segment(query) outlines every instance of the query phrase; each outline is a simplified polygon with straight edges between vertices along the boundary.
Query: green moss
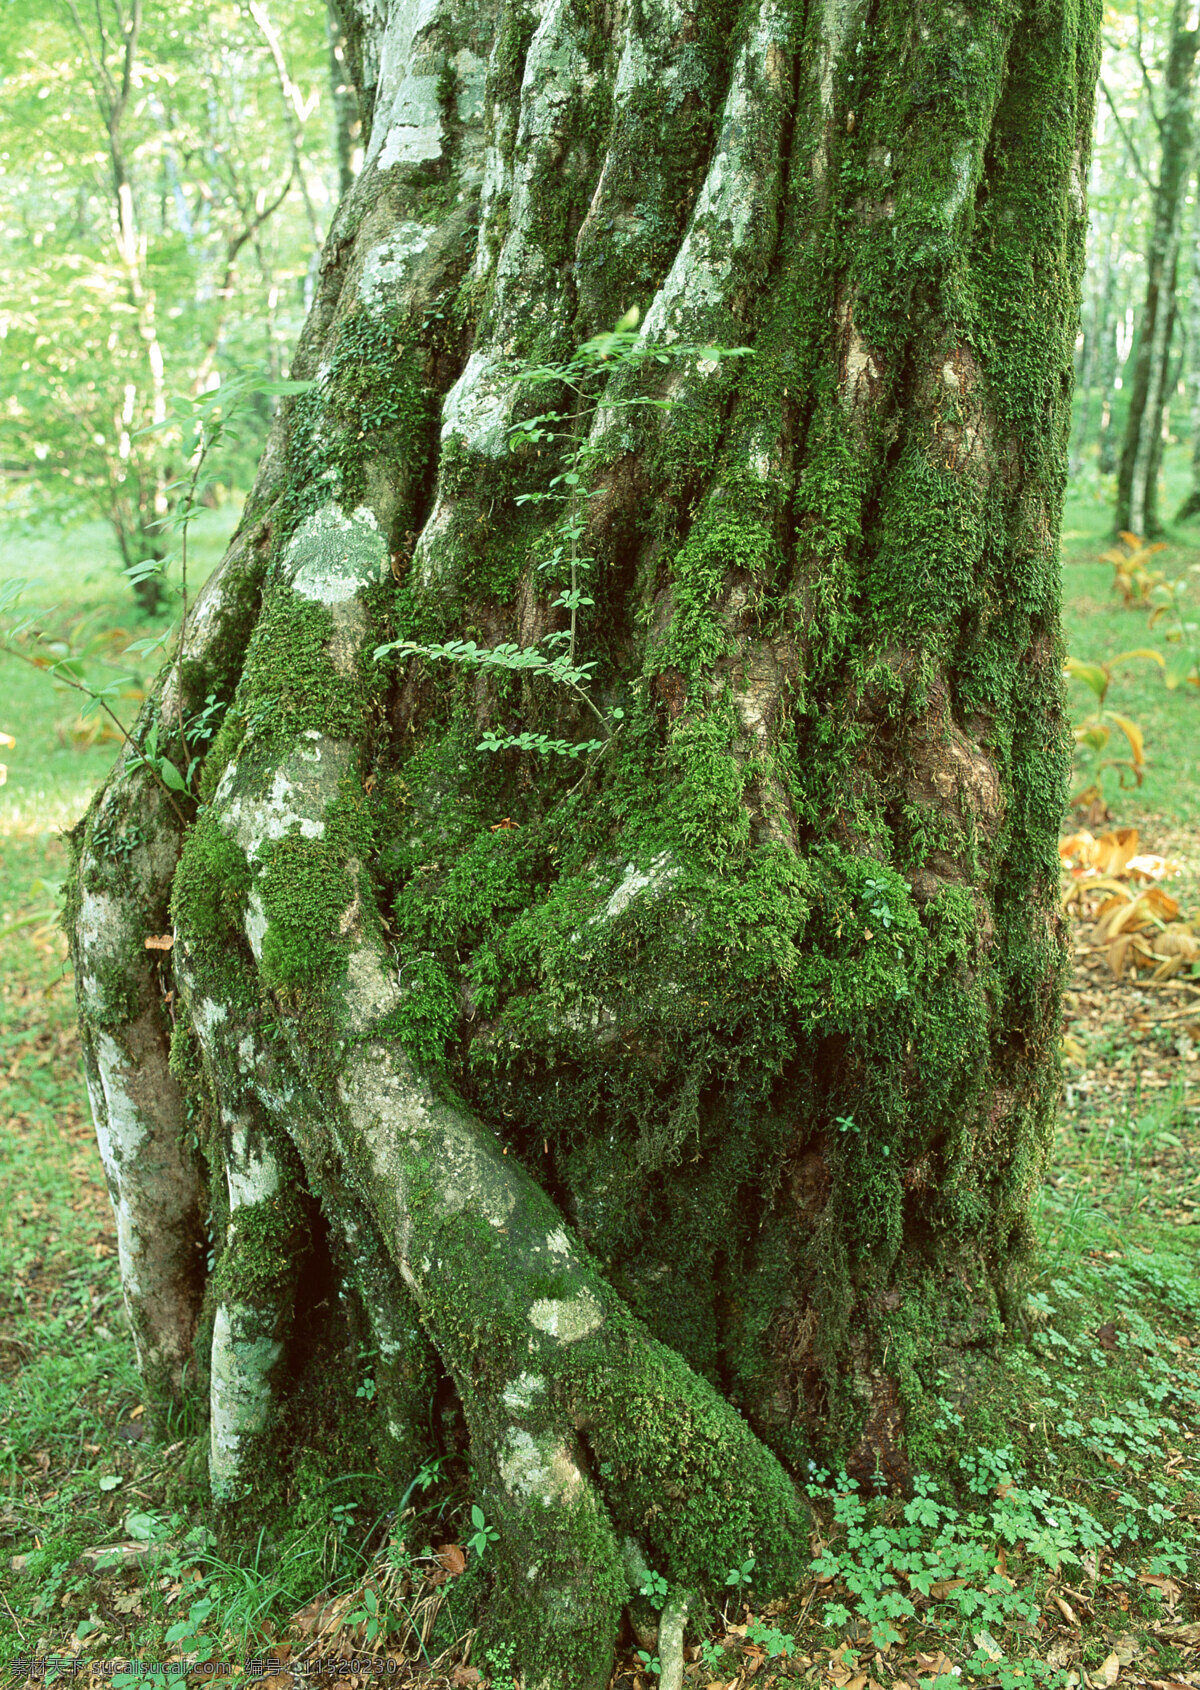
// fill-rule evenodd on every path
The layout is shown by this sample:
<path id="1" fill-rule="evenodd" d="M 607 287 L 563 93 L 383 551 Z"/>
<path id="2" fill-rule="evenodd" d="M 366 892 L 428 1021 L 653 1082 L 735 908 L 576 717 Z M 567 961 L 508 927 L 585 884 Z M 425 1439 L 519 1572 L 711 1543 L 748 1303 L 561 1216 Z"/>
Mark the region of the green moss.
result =
<path id="1" fill-rule="evenodd" d="M 214 1279 L 214 1290 L 219 1302 L 273 1305 L 290 1290 L 297 1269 L 298 1257 L 305 1247 L 301 1207 L 293 1193 L 284 1193 L 234 1210 L 231 1217 L 232 1233 L 221 1256 Z"/>
<path id="2" fill-rule="evenodd" d="M 251 877 L 250 867 L 241 848 L 224 832 L 214 815 L 202 811 L 189 834 L 172 889 L 172 922 L 185 942 L 203 949 L 225 950 L 241 935 Z"/>
<path id="3" fill-rule="evenodd" d="M 335 633 L 334 616 L 327 606 L 301 596 L 281 585 L 269 594 L 251 641 L 237 707 L 258 742 L 291 742 L 310 729 L 337 739 L 351 739 L 362 726 L 365 709 L 382 680 L 377 666 L 364 664 L 361 673 L 342 674 L 329 653 Z"/>
<path id="4" fill-rule="evenodd" d="M 230 763 L 236 759 L 246 735 L 247 725 L 245 718 L 236 710 L 232 709 L 227 712 L 207 751 L 199 780 L 199 795 L 202 803 L 210 803 L 222 777 Z"/>
<path id="5" fill-rule="evenodd" d="M 260 961 L 263 983 L 272 991 L 316 991 L 338 975 L 349 948 L 339 930 L 340 919 L 353 902 L 354 884 L 337 852 L 326 840 L 305 839 L 298 831 L 268 844 L 261 851 L 262 874 L 259 887 L 267 920 Z"/>
<path id="6" fill-rule="evenodd" d="M 718 608 L 734 577 L 759 584 L 777 567 L 782 555 L 778 540 L 768 525 L 757 516 L 741 516 L 727 508 L 727 491 L 720 488 L 676 555 L 672 567 L 673 603 L 672 620 L 662 647 L 652 655 L 655 668 L 677 667 L 691 676 L 716 662 L 732 648 L 732 632 Z M 764 502 L 761 493 L 756 501 L 759 506 Z"/>
<path id="7" fill-rule="evenodd" d="M 372 1028 L 372 1037 L 394 1035 L 412 1060 L 426 1067 L 440 1070 L 445 1066 L 447 1044 L 455 1035 L 460 1007 L 459 998 L 445 970 L 433 955 L 417 955 L 402 967 L 400 974 L 403 996 L 400 1004 Z"/>
<path id="8" fill-rule="evenodd" d="M 288 458 L 285 524 L 288 531 L 333 497 L 350 510 L 365 496 L 369 466 L 385 466 L 390 480 L 411 498 L 421 483 L 433 445 L 436 412 L 419 341 L 420 325 L 410 322 L 404 313 L 356 310 L 340 320 L 335 344 L 326 353 L 320 385 L 300 397 L 294 408 Z M 397 512 L 397 525 L 402 531 L 406 512 Z"/>
<path id="9" fill-rule="evenodd" d="M 257 857 L 262 869 L 257 884 L 267 922 L 260 960 L 261 978 L 268 989 L 323 997 L 328 986 L 341 977 L 350 947 L 356 941 L 350 930 L 372 922 L 372 908 L 360 908 L 356 901 L 363 867 L 372 850 L 373 838 L 370 809 L 349 784 L 327 807 L 321 838 L 305 837 L 298 822 L 285 837 L 265 842 Z"/>
<path id="10" fill-rule="evenodd" d="M 617 1525 L 647 1544 L 651 1563 L 683 1587 L 720 1587 L 727 1572 L 753 1557 L 759 1568 L 755 1593 L 768 1598 L 795 1588 L 806 1565 L 807 1526 L 804 1507 L 791 1480 L 712 1387 L 692 1374 L 674 1351 L 647 1342 L 627 1327 L 628 1362 L 589 1376 L 586 1389 L 596 1413 L 587 1437 Z"/>

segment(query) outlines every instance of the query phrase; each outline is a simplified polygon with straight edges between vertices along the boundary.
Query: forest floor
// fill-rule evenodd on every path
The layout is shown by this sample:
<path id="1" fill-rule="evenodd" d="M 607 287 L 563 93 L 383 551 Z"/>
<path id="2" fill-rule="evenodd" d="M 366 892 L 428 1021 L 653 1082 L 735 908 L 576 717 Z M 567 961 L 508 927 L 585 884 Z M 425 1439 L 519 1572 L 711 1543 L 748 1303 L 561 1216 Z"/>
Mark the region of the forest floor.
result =
<path id="1" fill-rule="evenodd" d="M 734 1575 L 724 1607 L 698 1616 L 685 1682 L 700 1686 L 915 1687 L 1200 1686 L 1200 964 L 1166 981 L 1114 973 L 1093 925 L 1075 921 L 1076 971 L 1065 1006 L 1063 1107 L 1038 1215 L 1039 1248 L 1024 1334 L 965 1378 L 945 1380 L 946 1466 L 959 1480 L 939 1493 L 920 1483 L 908 1501 L 862 1498 L 842 1476 L 813 1474 L 813 1569 L 795 1598 L 760 1612 Z M 111 761 L 116 746 L 38 673 L 0 655 L 0 730 L 14 736 L 0 816 L 0 1676 L 21 1657 L 50 1658 L 45 1675 L 136 1690 L 173 1681 L 148 1669 L 174 1661 L 173 1682 L 255 1678 L 276 1690 L 300 1681 L 354 1687 L 371 1681 L 511 1686 L 502 1642 L 472 1651 L 470 1590 L 480 1588 L 462 1487 L 402 1521 L 368 1519 L 341 1493 L 301 1531 L 246 1565 L 223 1561 L 199 1514 L 178 1504 L 177 1466 L 195 1429 L 181 1422 L 164 1443 L 148 1438 L 121 1307 L 113 1225 L 84 1096 L 56 890 L 67 874 L 62 837 Z M 1145 729 L 1147 768 L 1139 790 L 1108 789 L 1113 823 L 1138 828 L 1138 849 L 1174 859 L 1180 871 L 1161 883 L 1187 917 L 1200 908 L 1200 694 L 1167 688 L 1149 662 L 1120 667 L 1109 702 Z M 56 541 L 38 533 L 0 535 L 0 577 L 39 574 L 58 629 L 98 665 L 115 664 L 136 620 L 99 530 Z M 1162 639 L 1113 595 L 1104 550 L 1107 507 L 1084 490 L 1071 499 L 1063 538 L 1067 634 L 1072 655 L 1097 662 Z M 656 1682 L 651 1614 L 613 1681 L 632 1690 Z M 1175 577 L 1200 564 L 1200 528 L 1187 528 L 1156 561 Z M 215 558 L 231 513 L 207 516 L 199 547 Z M 1078 716 L 1090 709 L 1084 689 L 1071 685 Z"/>

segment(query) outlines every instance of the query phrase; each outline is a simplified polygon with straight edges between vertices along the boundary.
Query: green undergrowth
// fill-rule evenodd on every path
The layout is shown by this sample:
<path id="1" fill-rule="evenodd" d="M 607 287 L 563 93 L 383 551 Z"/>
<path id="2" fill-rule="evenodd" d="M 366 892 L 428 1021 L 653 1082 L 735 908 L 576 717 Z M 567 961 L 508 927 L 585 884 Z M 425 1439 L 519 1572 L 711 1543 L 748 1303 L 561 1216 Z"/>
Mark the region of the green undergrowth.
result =
<path id="1" fill-rule="evenodd" d="M 1092 454 L 1087 454 L 1076 491 L 1065 512 L 1062 541 L 1064 569 L 1064 635 L 1070 655 L 1086 662 L 1107 662 L 1120 654 L 1148 646 L 1171 657 L 1166 622 L 1150 628 L 1148 608 L 1127 607 L 1113 588 L 1113 567 L 1099 558 L 1112 544 L 1112 477 L 1097 477 Z M 1132 718 L 1144 732 L 1146 764 L 1143 784 L 1119 792 L 1113 775 L 1106 782 L 1109 803 L 1123 821 L 1136 824 L 1147 816 L 1164 817 L 1192 827 L 1200 821 L 1200 694 L 1188 686 L 1169 691 L 1156 664 L 1134 660 L 1116 670 L 1108 702 L 1114 710 Z M 1200 520 L 1180 524 L 1169 521 L 1162 537 L 1167 547 L 1152 560 L 1170 581 L 1182 578 L 1190 582 L 1188 601 L 1193 619 L 1200 611 L 1200 576 L 1191 572 L 1200 562 Z M 1190 448 L 1176 443 L 1166 449 L 1160 508 L 1166 517 L 1178 509 L 1190 484 Z M 1073 718 L 1080 721 L 1095 705 L 1083 682 L 1072 681 L 1068 687 Z"/>

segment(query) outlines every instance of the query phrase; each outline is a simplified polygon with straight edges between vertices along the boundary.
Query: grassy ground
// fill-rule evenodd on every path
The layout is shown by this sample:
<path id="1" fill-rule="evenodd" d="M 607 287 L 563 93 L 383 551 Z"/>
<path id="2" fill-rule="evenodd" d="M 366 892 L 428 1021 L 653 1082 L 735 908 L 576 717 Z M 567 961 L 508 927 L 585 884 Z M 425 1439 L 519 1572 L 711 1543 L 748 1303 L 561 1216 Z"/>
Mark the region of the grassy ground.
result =
<path id="1" fill-rule="evenodd" d="M 946 1478 L 902 1501 L 862 1498 L 839 1475 L 813 1474 L 813 1568 L 795 1599 L 763 1613 L 754 1601 L 753 1568 L 732 1570 L 725 1609 L 701 1615 L 687 1682 L 888 1689 L 893 1685 L 1200 1685 L 1200 1125 L 1197 1094 L 1200 982 L 1115 982 L 1083 941 L 1067 1019 L 1073 1043 L 1055 1152 L 1039 1207 L 1039 1251 L 1021 1341 L 944 1380 L 939 1423 Z M 103 1659 L 240 1661 L 270 1651 L 280 1664 L 267 1681 L 281 1690 L 296 1662 L 363 1650 L 431 1683 L 510 1683 L 502 1638 L 431 1677 L 427 1664 L 470 1628 L 469 1586 L 478 1578 L 461 1494 L 430 1491 L 432 1510 L 383 1523 L 360 1518 L 350 1489 L 310 1512 L 306 1525 L 237 1566 L 220 1558 L 182 1464 L 192 1428 L 180 1424 L 164 1444 L 143 1437 L 141 1399 L 123 1322 L 110 1213 L 86 1111 L 53 886 L 66 874 L 59 830 L 75 821 L 117 748 L 39 673 L 0 657 L 0 729 L 16 737 L 0 810 L 0 1659 L 54 1653 L 93 1666 Z M 1185 862 L 1184 905 L 1193 907 L 1200 873 L 1200 695 L 1167 689 L 1146 663 L 1118 675 L 1111 702 L 1145 727 L 1148 763 L 1142 788 L 1109 795 L 1117 818 Z M 127 674 L 119 653 L 139 625 L 101 532 L 0 534 L 0 576 L 40 575 L 52 633 L 86 646 L 98 671 Z M 1069 649 L 1097 662 L 1161 638 L 1110 596 L 1105 491 L 1087 471 L 1073 490 L 1063 543 Z M 648 1598 L 618 1682 L 654 1682 L 653 1612 Z M 1200 560 L 1200 525 L 1175 533 L 1165 567 L 1176 574 Z M 204 518 L 200 568 L 215 558 L 231 512 Z M 105 1679 L 127 1689 L 153 1680 L 136 1666 Z M 1167 510 L 1179 502 L 1183 464 L 1170 459 Z M 356 1678 L 346 1662 L 320 1677 L 349 1687 Z M 133 713 L 143 676 L 133 675 L 125 706 Z M 124 1544 L 110 1566 L 88 1552 Z"/>

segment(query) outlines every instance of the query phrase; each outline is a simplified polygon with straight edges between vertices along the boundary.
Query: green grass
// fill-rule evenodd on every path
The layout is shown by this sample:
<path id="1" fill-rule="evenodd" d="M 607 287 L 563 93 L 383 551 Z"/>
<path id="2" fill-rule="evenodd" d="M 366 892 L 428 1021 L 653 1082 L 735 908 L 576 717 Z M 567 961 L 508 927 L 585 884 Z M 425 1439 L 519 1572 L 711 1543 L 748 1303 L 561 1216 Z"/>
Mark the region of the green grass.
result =
<path id="1" fill-rule="evenodd" d="M 1200 822 L 1200 691 L 1186 686 L 1168 692 L 1159 667 L 1140 659 L 1120 668 L 1106 700 L 1113 709 L 1134 719 L 1143 729 L 1146 741 L 1146 768 L 1143 786 L 1122 792 L 1114 772 L 1104 783 L 1110 807 L 1131 823 L 1150 814 L 1187 827 Z M 1151 630 L 1147 610 L 1126 608 L 1112 588 L 1113 566 L 1098 560 L 1112 542 L 1112 481 L 1086 468 L 1069 497 L 1063 525 L 1064 633 L 1071 656 L 1093 662 L 1109 661 L 1123 652 L 1147 646 L 1169 652 L 1162 624 Z M 1185 576 L 1200 560 L 1200 521 L 1169 526 L 1163 537 L 1168 547 L 1152 561 L 1170 578 Z M 1164 513 L 1177 511 L 1189 486 L 1190 450 L 1176 445 L 1166 453 Z M 1068 685 L 1073 716 L 1079 720 L 1094 709 L 1094 698 L 1085 685 L 1075 680 Z M 1193 614 L 1200 615 L 1200 575 L 1191 575 Z M 1086 761 L 1080 760 L 1080 785 L 1089 779 Z"/>
<path id="2" fill-rule="evenodd" d="M 1097 1084 L 1069 1092 L 1038 1214 L 1038 1250 L 1023 1336 L 1001 1351 L 968 1356 L 937 1384 L 926 1435 L 939 1445 L 939 1485 L 906 1499 L 864 1497 L 837 1475 L 813 1473 L 814 1569 L 794 1601 L 768 1616 L 753 1612 L 753 1585 L 730 1588 L 724 1608 L 695 1616 L 707 1647 L 698 1683 L 738 1681 L 756 1660 L 755 1685 L 863 1684 L 1068 1686 L 1070 1672 L 1100 1675 L 1115 1650 L 1123 1659 L 1121 1683 L 1194 1675 L 1198 1653 L 1177 1628 L 1197 1619 L 1200 1420 L 1200 1128 L 1179 1021 L 1138 1031 L 1119 1016 L 1080 1028 Z M 286 1637 L 298 1652 L 305 1640 L 289 1616 L 321 1596 L 335 1604 L 331 1647 L 365 1645 L 372 1612 L 391 1614 L 394 1644 L 419 1660 L 409 1623 L 415 1614 L 434 1654 L 469 1620 L 468 1576 L 432 1584 L 425 1541 L 465 1541 L 464 1493 L 430 1492 L 443 1513 L 408 1521 L 406 1549 L 388 1522 L 364 1519 L 351 1482 L 311 1504 L 280 1539 L 238 1558 L 220 1553 L 207 1527 L 192 1426 L 181 1424 L 160 1444 L 141 1437 L 141 1398 L 121 1308 L 112 1220 L 88 1118 L 53 886 L 66 874 L 60 830 L 75 821 L 117 751 L 41 673 L 0 656 L 0 728 L 16 737 L 0 807 L 0 1582 L 0 1659 L 46 1647 L 165 1661 L 185 1648 L 233 1656 Z M 120 649 L 145 630 L 100 527 L 0 532 L 0 576 L 39 576 L 48 632 L 84 647 L 97 675 L 129 674 Z M 1200 694 L 1166 691 L 1158 671 L 1142 665 L 1117 680 L 1110 701 L 1145 727 L 1148 770 L 1140 790 L 1108 793 L 1117 820 L 1187 840 L 1200 819 Z M 1071 492 L 1063 543 L 1067 638 L 1073 655 L 1098 660 L 1162 639 L 1111 596 L 1106 492 L 1087 469 Z M 143 1569 L 88 1570 L 81 1551 L 127 1538 L 160 1545 L 159 1558 Z M 234 513 L 205 513 L 196 533 L 197 577 L 214 563 Z M 1176 573 L 1200 560 L 1200 524 L 1171 532 L 1165 567 Z M 1181 448 L 1168 455 L 1166 510 L 1177 508 L 1188 466 Z M 125 706 L 132 715 L 148 676 L 134 671 Z M 502 1639 L 484 1672 L 501 1684 Z"/>

